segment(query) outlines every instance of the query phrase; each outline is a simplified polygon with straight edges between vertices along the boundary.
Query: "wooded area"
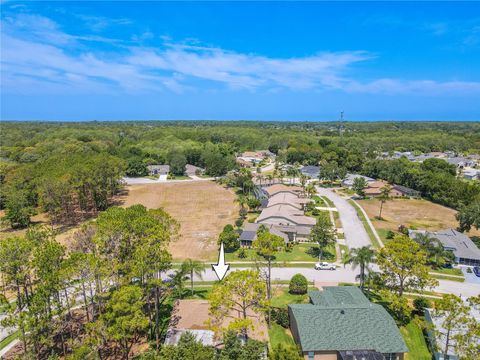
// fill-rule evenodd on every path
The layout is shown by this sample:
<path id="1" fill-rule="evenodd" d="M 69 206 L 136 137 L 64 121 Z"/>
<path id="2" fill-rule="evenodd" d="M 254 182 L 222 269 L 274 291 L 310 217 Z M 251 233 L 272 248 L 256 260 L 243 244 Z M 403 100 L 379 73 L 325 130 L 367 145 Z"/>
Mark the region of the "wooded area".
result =
<path id="1" fill-rule="evenodd" d="M 457 209 L 469 205 L 480 192 L 478 183 L 466 182 L 455 177 L 455 171 L 441 160 L 412 163 L 405 159 L 393 160 L 375 160 L 381 152 L 403 151 L 422 152 L 450 150 L 459 153 L 480 153 L 480 123 L 412 122 L 353 123 L 230 122 L 153 121 L 149 122 L 96 122 L 74 123 L 6 122 L 1 123 L 0 156 L 0 208 L 6 209 L 6 219 L 14 228 L 27 225 L 32 214 L 39 208 L 47 212 L 52 222 L 72 224 L 112 205 L 113 196 L 121 189 L 120 179 L 123 175 L 138 176 L 146 175 L 146 166 L 153 164 L 169 164 L 173 173 L 179 173 L 186 163 L 205 168 L 207 175 L 220 176 L 235 167 L 235 155 L 246 150 L 268 149 L 277 155 L 280 162 L 308 165 L 321 165 L 324 170 L 332 174 L 355 172 L 386 180 L 418 190 L 428 199 Z"/>

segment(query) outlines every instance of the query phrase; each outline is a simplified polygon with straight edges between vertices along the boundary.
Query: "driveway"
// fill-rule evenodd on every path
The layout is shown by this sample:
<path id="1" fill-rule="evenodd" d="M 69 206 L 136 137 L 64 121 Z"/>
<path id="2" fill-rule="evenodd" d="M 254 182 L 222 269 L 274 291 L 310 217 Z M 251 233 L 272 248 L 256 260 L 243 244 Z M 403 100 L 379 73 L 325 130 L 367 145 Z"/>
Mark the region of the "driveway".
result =
<path id="1" fill-rule="evenodd" d="M 465 282 L 477 284 L 480 284 L 480 277 L 477 277 L 473 272 L 473 269 L 470 267 L 470 268 L 472 271 L 471 273 L 467 272 L 467 268 L 469 268 L 469 267 L 465 266 L 460 266 L 465 278 Z"/>
<path id="2" fill-rule="evenodd" d="M 359 248 L 359 247 L 371 245 L 370 239 L 360 219 L 359 219 L 355 208 L 343 198 L 329 189 L 325 188 L 317 187 L 317 191 L 318 195 L 328 197 L 335 205 L 339 213 L 346 241 L 346 245 L 350 248 Z"/>

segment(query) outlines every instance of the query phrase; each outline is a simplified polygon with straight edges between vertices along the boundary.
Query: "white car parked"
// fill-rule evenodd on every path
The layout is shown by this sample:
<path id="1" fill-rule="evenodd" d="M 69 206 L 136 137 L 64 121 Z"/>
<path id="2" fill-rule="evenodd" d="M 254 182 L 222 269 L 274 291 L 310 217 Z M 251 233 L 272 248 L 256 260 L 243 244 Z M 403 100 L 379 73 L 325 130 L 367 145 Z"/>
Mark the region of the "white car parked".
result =
<path id="1" fill-rule="evenodd" d="M 316 263 L 315 266 L 315 270 L 336 270 L 336 268 L 335 264 L 333 264 L 325 262 L 320 262 L 322 263 Z"/>

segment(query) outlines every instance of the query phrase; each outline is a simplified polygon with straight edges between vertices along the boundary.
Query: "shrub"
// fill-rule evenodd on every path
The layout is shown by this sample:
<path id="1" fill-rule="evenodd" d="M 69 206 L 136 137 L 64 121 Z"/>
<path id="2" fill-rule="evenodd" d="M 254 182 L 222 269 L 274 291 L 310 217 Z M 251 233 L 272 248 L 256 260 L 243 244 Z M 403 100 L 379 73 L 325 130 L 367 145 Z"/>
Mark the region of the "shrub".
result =
<path id="1" fill-rule="evenodd" d="M 238 253 L 238 258 L 243 259 L 245 259 L 247 256 L 247 254 L 244 248 L 241 248 Z"/>
<path id="2" fill-rule="evenodd" d="M 386 239 L 393 239 L 395 235 L 395 233 L 393 231 L 389 230 L 388 230 L 386 234 Z"/>
<path id="3" fill-rule="evenodd" d="M 431 307 L 431 303 L 428 299 L 421 297 L 414 299 L 413 304 L 415 309 L 418 313 L 422 313 L 423 312 L 425 308 L 429 308 Z"/>
<path id="4" fill-rule="evenodd" d="M 301 274 L 295 274 L 290 281 L 289 288 L 289 292 L 292 294 L 306 294 L 308 289 L 308 283 L 306 277 Z"/>
<path id="5" fill-rule="evenodd" d="M 272 308 L 271 311 L 271 319 L 284 328 L 288 328 L 290 324 L 289 321 L 288 310 L 285 308 Z"/>
<path id="6" fill-rule="evenodd" d="M 235 225 L 240 228 L 243 224 L 244 220 L 242 218 L 238 218 L 235 222 Z"/>

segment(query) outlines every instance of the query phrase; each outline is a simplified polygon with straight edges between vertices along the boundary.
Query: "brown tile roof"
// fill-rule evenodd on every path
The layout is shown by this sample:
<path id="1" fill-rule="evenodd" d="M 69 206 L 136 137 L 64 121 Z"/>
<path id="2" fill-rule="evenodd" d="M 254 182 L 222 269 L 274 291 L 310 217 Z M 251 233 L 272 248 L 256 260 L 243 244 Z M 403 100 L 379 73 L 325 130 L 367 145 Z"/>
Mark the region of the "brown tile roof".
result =
<path id="1" fill-rule="evenodd" d="M 289 186 L 282 184 L 277 184 L 267 187 L 263 189 L 270 195 L 268 196 L 272 196 L 281 192 L 289 192 L 295 194 L 302 192 L 303 188 L 296 186 Z"/>

